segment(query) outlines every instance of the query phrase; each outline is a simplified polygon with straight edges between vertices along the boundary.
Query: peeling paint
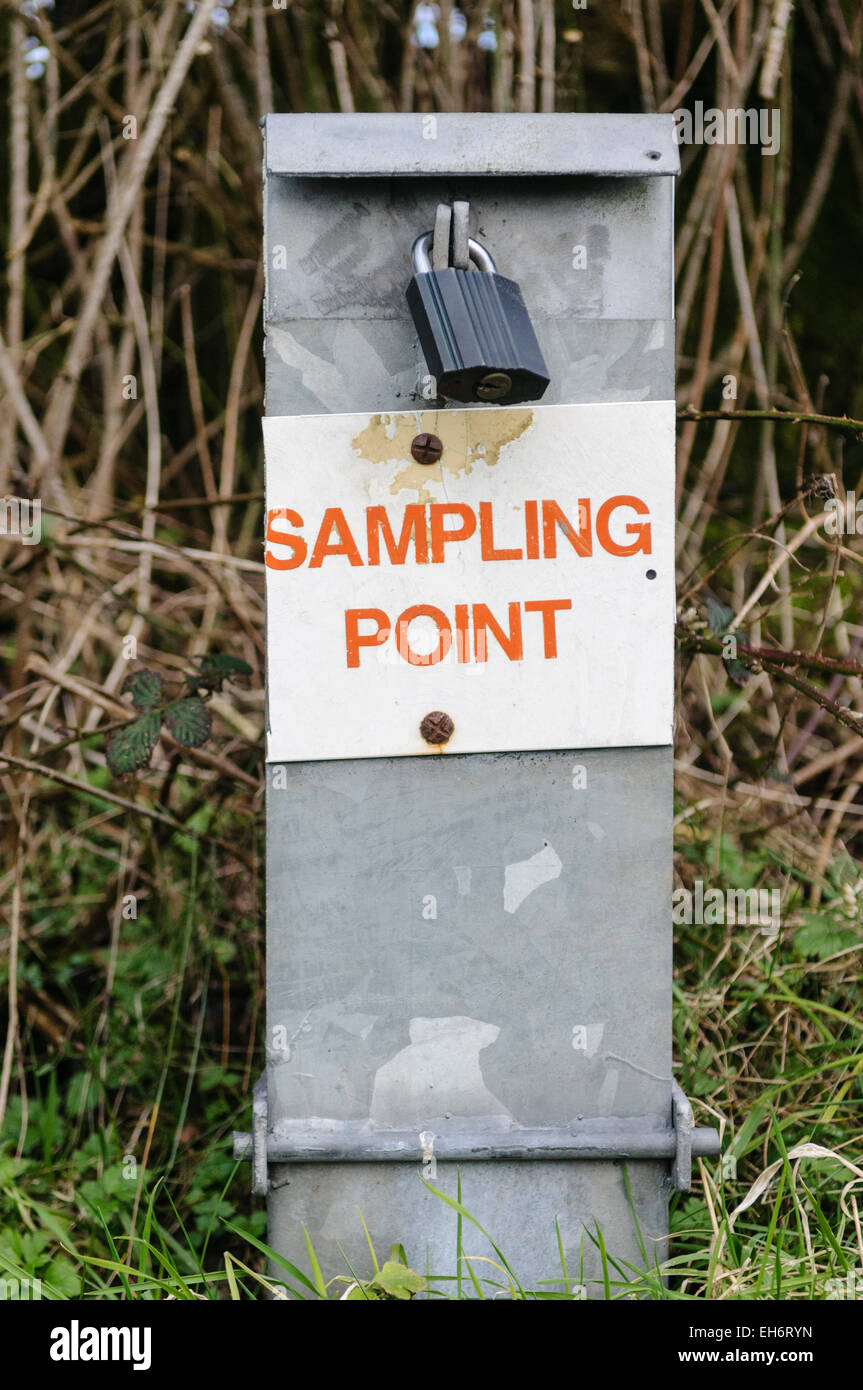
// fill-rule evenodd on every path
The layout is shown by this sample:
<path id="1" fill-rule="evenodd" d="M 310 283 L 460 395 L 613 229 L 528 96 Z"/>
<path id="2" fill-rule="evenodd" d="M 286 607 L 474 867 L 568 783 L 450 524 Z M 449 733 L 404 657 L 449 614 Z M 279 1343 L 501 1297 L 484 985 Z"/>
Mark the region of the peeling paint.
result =
<path id="1" fill-rule="evenodd" d="M 355 1014 L 353 1015 L 340 1015 L 331 1020 L 332 1024 L 352 1035 L 359 1038 L 365 1042 L 378 1020 L 378 1015 L 364 1014 Z"/>
<path id="2" fill-rule="evenodd" d="M 304 388 L 319 399 L 324 399 L 341 383 L 341 373 L 335 365 L 314 354 L 298 342 L 291 333 L 277 325 L 270 325 L 268 332 L 268 344 L 272 345 L 283 364 L 298 371 Z"/>
<path id="3" fill-rule="evenodd" d="M 343 763 L 309 762 L 303 767 L 303 776 L 310 784 L 345 797 L 356 804 L 361 804 L 376 785 L 373 769 L 359 762 L 352 764 L 348 773 Z"/>
<path id="4" fill-rule="evenodd" d="M 527 897 L 544 883 L 558 878 L 562 871 L 562 861 L 551 845 L 546 842 L 543 848 L 529 859 L 508 864 L 505 869 L 504 884 L 504 910 L 508 913 L 515 913 Z"/>
<path id="5" fill-rule="evenodd" d="M 454 477 L 470 474 L 479 462 L 489 467 L 497 465 L 503 447 L 519 438 L 531 426 L 534 416 L 530 409 L 501 409 L 495 410 L 446 412 L 442 411 L 376 415 L 351 442 L 358 455 L 370 462 L 401 465 L 390 484 L 389 492 L 395 495 L 406 489 L 415 492 L 420 503 L 436 500 L 428 490 L 429 482 L 443 483 L 448 473 Z M 411 458 L 410 446 L 417 433 L 435 433 L 444 445 L 441 461 L 432 465 L 418 464 Z"/>
<path id="6" fill-rule="evenodd" d="M 459 896 L 465 896 L 469 894 L 471 889 L 472 873 L 472 867 L 468 865 L 453 866 L 456 877 Z"/>
<path id="7" fill-rule="evenodd" d="M 618 1067 L 608 1067 L 597 1098 L 596 1107 L 598 1115 L 609 1116 L 614 1113 L 614 1106 L 618 1089 L 619 1075 Z"/>
<path id="8" fill-rule="evenodd" d="M 573 1029 L 573 1050 L 588 1059 L 593 1058 L 596 1054 L 601 1043 L 605 1025 L 604 1021 L 599 1023 L 580 1025 L 576 1025 Z M 579 1032 L 576 1037 L 576 1028 Z"/>
<path id="9" fill-rule="evenodd" d="M 510 1112 L 488 1089 L 483 1078 L 479 1057 L 481 1051 L 495 1042 L 500 1034 L 499 1026 L 464 1016 L 415 1018 L 410 1021 L 410 1043 L 376 1071 L 370 1111 L 371 1118 L 377 1122 L 396 1126 L 426 1123 L 431 1117 L 442 1115 L 469 1117 L 494 1115 L 510 1117 Z"/>
<path id="10" fill-rule="evenodd" d="M 367 339 L 353 323 L 342 321 L 337 324 L 328 346 L 328 355 L 324 357 L 304 345 L 295 335 L 279 324 L 271 323 L 267 331 L 267 343 L 285 366 L 299 374 L 303 389 L 324 405 L 335 393 L 343 394 L 348 380 L 357 400 L 374 398 L 376 387 L 382 378 L 388 375 L 388 367 Z"/>

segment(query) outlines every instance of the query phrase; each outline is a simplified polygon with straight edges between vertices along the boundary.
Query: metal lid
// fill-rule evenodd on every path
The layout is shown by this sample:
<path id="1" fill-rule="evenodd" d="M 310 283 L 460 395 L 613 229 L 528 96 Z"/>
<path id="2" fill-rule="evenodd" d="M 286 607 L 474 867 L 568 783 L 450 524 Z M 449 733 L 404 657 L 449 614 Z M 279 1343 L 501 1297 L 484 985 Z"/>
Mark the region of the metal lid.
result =
<path id="1" fill-rule="evenodd" d="M 271 114 L 265 117 L 265 166 L 268 174 L 325 177 L 424 177 L 470 175 L 584 175 L 602 177 L 644 177 L 679 174 L 680 162 L 673 115 L 439 113 L 303 114 Z"/>

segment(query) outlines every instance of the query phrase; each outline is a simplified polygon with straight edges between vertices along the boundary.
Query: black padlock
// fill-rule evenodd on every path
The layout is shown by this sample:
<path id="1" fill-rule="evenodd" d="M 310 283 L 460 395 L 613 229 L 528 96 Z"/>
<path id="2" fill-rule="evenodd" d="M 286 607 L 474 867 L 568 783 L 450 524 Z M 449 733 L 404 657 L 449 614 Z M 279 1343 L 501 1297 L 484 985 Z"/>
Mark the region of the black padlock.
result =
<path id="1" fill-rule="evenodd" d="M 477 401 L 494 402 L 504 405 L 541 398 L 549 384 L 550 378 L 518 284 L 499 275 L 490 253 L 473 238 L 468 241 L 469 258 L 478 269 L 431 269 L 432 231 L 419 236 L 412 247 L 413 277 L 405 293 L 429 371 L 436 379 L 438 394 L 466 403 Z"/>

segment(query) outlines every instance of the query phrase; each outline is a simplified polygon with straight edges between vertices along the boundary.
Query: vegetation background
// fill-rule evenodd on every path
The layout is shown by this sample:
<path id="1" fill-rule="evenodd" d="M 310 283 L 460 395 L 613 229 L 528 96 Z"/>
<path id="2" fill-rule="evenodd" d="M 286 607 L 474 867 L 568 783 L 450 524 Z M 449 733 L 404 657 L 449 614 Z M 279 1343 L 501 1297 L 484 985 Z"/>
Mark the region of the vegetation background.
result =
<path id="1" fill-rule="evenodd" d="M 781 147 L 773 158 L 750 146 L 685 146 L 678 189 L 679 549 L 678 883 L 782 889 L 782 931 L 719 924 L 678 927 L 675 987 L 678 1076 L 704 1122 L 722 1125 L 726 1153 L 676 1205 L 671 1284 L 658 1297 L 861 1297 L 860 1151 L 863 718 L 860 538 L 824 528 L 825 498 L 863 493 L 863 4 L 850 0 L 520 0 L 439 0 L 437 12 L 397 0 L 237 0 L 229 6 L 173 0 L 5 0 L 0 7 L 2 311 L 0 315 L 0 496 L 42 499 L 42 544 L 0 538 L 2 876 L 0 1124 L 0 1274 L 42 1278 L 44 1296 L 261 1296 L 263 1210 L 229 1156 L 231 1128 L 249 1128 L 251 1087 L 262 1066 L 262 716 L 263 712 L 261 114 L 274 111 L 670 111 L 683 107 L 771 107 L 781 112 Z M 133 717 L 123 680 L 141 667 L 157 672 L 154 721 L 120 747 L 139 772 L 118 780 L 105 760 L 111 730 Z M 206 694 L 204 723 L 164 708 Z M 612 1293 L 646 1286 L 611 1261 Z"/>

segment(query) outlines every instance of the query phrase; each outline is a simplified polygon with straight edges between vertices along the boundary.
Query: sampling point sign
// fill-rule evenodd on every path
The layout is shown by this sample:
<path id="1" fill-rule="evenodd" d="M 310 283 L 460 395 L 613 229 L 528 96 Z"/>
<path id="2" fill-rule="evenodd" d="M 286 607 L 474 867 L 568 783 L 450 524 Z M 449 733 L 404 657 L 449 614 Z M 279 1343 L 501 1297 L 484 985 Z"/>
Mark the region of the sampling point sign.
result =
<path id="1" fill-rule="evenodd" d="M 548 749 L 664 745 L 672 742 L 674 585 L 674 403 L 669 401 L 265 418 L 268 758 L 270 762 Z M 433 438 L 441 453 L 435 462 L 418 462 L 411 452 L 421 434 Z M 447 716 L 434 727 L 449 736 L 429 743 L 420 729 L 430 714 Z"/>

